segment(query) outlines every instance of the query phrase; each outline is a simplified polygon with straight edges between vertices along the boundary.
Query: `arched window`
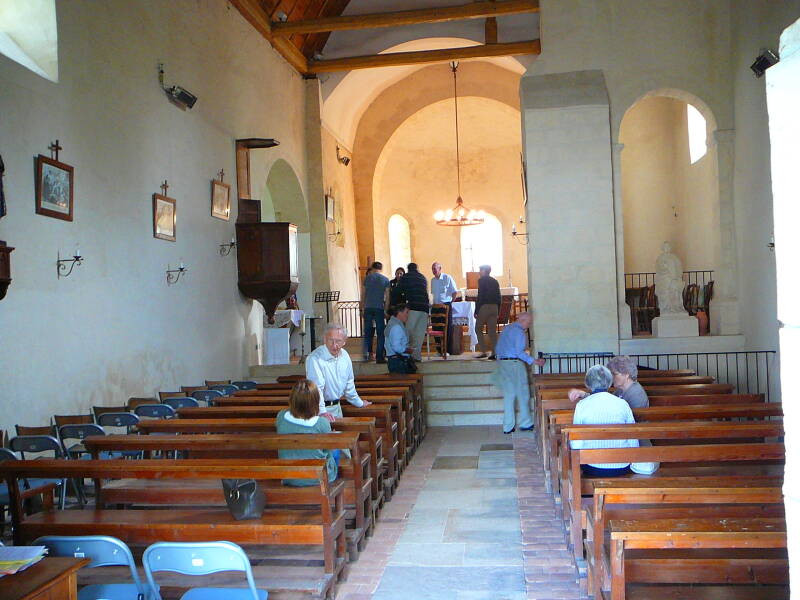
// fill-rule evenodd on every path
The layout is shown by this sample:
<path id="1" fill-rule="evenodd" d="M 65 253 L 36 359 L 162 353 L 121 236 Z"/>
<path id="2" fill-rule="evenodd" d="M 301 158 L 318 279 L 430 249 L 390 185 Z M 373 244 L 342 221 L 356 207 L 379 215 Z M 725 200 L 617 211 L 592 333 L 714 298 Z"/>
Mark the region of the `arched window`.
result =
<path id="1" fill-rule="evenodd" d="M 393 273 L 399 267 L 407 268 L 407 264 L 411 262 L 411 244 L 409 223 L 404 217 L 398 214 L 393 214 L 388 221 L 388 233 L 390 250 L 391 272 Z"/>
<path id="2" fill-rule="evenodd" d="M 690 156 L 691 165 L 702 158 L 707 153 L 707 130 L 706 121 L 702 114 L 691 104 L 687 104 L 687 122 Z"/>
<path id="3" fill-rule="evenodd" d="M 480 225 L 461 227 L 461 246 L 462 268 L 463 273 L 471 271 L 477 271 L 480 265 L 487 264 L 492 267 L 492 272 L 499 275 L 503 273 L 503 248 L 502 225 L 496 217 L 486 213 L 484 223 Z"/>

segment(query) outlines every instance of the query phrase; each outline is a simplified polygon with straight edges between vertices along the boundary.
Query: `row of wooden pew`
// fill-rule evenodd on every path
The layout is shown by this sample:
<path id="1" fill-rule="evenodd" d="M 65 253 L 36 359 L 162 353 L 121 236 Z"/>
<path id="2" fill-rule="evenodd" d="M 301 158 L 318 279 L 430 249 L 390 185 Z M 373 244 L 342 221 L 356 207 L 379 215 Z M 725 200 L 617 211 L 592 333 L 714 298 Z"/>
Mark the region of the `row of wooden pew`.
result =
<path id="1" fill-rule="evenodd" d="M 638 379 L 649 395 L 650 407 L 633 410 L 635 425 L 572 425 L 574 405 L 566 396 L 570 388 L 583 387 L 583 374 L 537 375 L 534 382 L 542 454 L 548 487 L 561 507 L 567 536 L 579 567 L 586 567 L 588 592 L 596 599 L 697 599 L 731 600 L 788 598 L 788 565 L 783 501 L 781 492 L 784 456 L 782 410 L 780 403 L 765 403 L 763 395 L 733 394 L 733 387 L 687 371 L 642 371 Z M 660 468 L 652 475 L 630 474 L 607 479 L 584 477 L 580 465 L 659 462 Z M 572 440 L 640 439 L 652 442 L 635 448 L 571 449 Z"/>
<path id="2" fill-rule="evenodd" d="M 318 598 L 333 598 L 336 584 L 346 578 L 348 561 L 354 561 L 365 550 L 384 503 L 390 500 L 405 469 L 426 434 L 421 375 L 356 377 L 357 391 L 373 405 L 359 409 L 343 402 L 344 417 L 332 422 L 333 435 L 280 435 L 275 432 L 277 412 L 286 407 L 293 381 L 291 377 L 215 399 L 213 406 L 180 408 L 176 419 L 141 419 L 135 434 L 91 436 L 82 440 L 91 460 L 20 460 L 0 462 L 0 475 L 7 481 L 12 498 L 11 509 L 15 544 L 29 543 L 42 535 L 109 535 L 121 539 L 135 550 L 157 541 L 205 541 L 222 539 L 242 545 L 253 562 L 258 587 L 274 592 Z M 43 512 L 25 514 L 24 480 L 35 478 L 94 480 L 94 505 L 84 510 L 56 510 L 51 498 L 45 500 Z M 267 508 L 260 520 L 235 521 L 226 509 L 220 483 L 220 479 L 257 479 L 265 493 Z M 346 449 L 350 458 L 341 457 L 338 479 L 329 483 L 324 461 L 278 459 L 279 449 Z M 143 452 L 144 458 L 136 460 L 100 460 L 101 452 Z M 115 574 L 111 573 L 85 575 L 84 583 L 97 583 Z M 305 487 L 283 485 L 286 479 L 318 480 Z M 180 589 L 184 582 L 178 575 L 165 583 Z M 225 574 L 220 574 L 216 584 L 226 584 Z M 46 488 L 44 496 L 52 495 L 52 488 Z"/>

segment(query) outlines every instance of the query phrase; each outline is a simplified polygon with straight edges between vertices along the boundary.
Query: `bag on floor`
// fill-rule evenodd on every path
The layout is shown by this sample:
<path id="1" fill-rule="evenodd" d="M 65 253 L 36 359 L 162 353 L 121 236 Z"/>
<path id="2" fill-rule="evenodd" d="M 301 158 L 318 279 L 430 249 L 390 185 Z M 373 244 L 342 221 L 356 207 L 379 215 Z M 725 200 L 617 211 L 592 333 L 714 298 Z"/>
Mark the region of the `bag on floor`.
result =
<path id="1" fill-rule="evenodd" d="M 260 519 L 263 513 L 265 505 L 265 496 L 263 491 L 257 482 L 253 479 L 221 479 L 226 503 L 231 514 L 235 520 Z"/>

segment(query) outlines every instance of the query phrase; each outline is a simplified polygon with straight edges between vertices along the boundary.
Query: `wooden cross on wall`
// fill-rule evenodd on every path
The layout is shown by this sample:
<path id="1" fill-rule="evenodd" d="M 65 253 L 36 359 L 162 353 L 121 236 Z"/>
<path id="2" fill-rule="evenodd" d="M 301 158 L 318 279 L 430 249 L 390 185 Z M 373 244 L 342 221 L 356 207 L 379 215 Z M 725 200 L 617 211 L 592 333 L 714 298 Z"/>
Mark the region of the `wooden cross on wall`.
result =
<path id="1" fill-rule="evenodd" d="M 224 182 L 224 178 L 225 174 L 224 169 L 221 169 L 218 173 L 217 175 L 218 179 L 220 182 Z"/>
<path id="2" fill-rule="evenodd" d="M 60 145 L 58 138 L 55 143 L 51 143 L 48 147 L 51 153 L 51 158 L 57 161 L 59 160 L 59 151 L 64 148 Z"/>
<path id="3" fill-rule="evenodd" d="M 163 182 L 160 187 L 164 196 L 168 196 L 167 192 L 169 187 L 168 182 L 166 179 Z"/>

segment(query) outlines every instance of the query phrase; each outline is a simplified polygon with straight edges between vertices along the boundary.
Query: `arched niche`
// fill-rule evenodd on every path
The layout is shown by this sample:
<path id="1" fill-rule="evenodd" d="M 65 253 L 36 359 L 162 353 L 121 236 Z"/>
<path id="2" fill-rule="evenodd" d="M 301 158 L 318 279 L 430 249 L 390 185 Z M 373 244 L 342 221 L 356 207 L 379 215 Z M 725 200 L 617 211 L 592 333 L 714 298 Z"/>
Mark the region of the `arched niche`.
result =
<path id="1" fill-rule="evenodd" d="M 434 222 L 434 212 L 454 207 L 457 194 L 456 162 L 453 96 L 423 107 L 398 125 L 383 147 L 375 165 L 371 197 L 375 217 L 374 238 L 375 256 L 380 260 L 390 256 L 391 241 L 387 239 L 388 220 L 400 211 L 411 225 L 413 259 L 426 274 L 432 261 L 441 261 L 445 271 L 454 277 L 459 286 L 466 285 L 462 262 L 461 227 L 442 227 Z M 524 290 L 527 286 L 527 260 L 525 248 L 508 233 L 523 211 L 520 153 L 521 149 L 520 114 L 518 109 L 498 100 L 459 94 L 459 108 L 462 196 L 467 207 L 494 215 L 501 225 L 501 236 L 483 242 L 501 246 L 505 264 L 492 272 L 504 286 L 511 284 Z M 367 227 L 373 226 L 366 222 L 359 230 L 359 235 Z"/>
<path id="2" fill-rule="evenodd" d="M 262 202 L 262 218 L 269 221 L 267 217 L 271 215 L 275 221 L 288 221 L 298 226 L 298 231 L 302 233 L 309 231 L 309 221 L 306 203 L 300 182 L 295 172 L 289 163 L 283 159 L 278 159 L 273 163 L 267 177 Z"/>
<path id="3" fill-rule="evenodd" d="M 719 292 L 718 280 L 731 278 L 731 269 L 720 269 L 723 259 L 722 231 L 724 210 L 720 207 L 719 159 L 716 140 L 717 123 L 714 114 L 705 102 L 688 92 L 672 89 L 657 89 L 642 95 L 625 112 L 620 124 L 616 158 L 618 171 L 618 208 L 622 223 L 618 225 L 618 283 L 622 308 L 625 301 L 626 288 L 640 287 L 652 282 L 647 277 L 633 274 L 653 272 L 663 241 L 671 241 L 675 253 L 680 257 L 685 271 L 715 271 L 711 274 L 686 275 L 687 280 L 700 284 L 711 279 L 715 280 L 714 298 Z M 700 114 L 705 123 L 705 154 L 693 161 L 690 150 L 690 117 L 693 110 Z M 629 337 L 622 322 L 628 316 L 621 313 L 621 337 Z"/>

